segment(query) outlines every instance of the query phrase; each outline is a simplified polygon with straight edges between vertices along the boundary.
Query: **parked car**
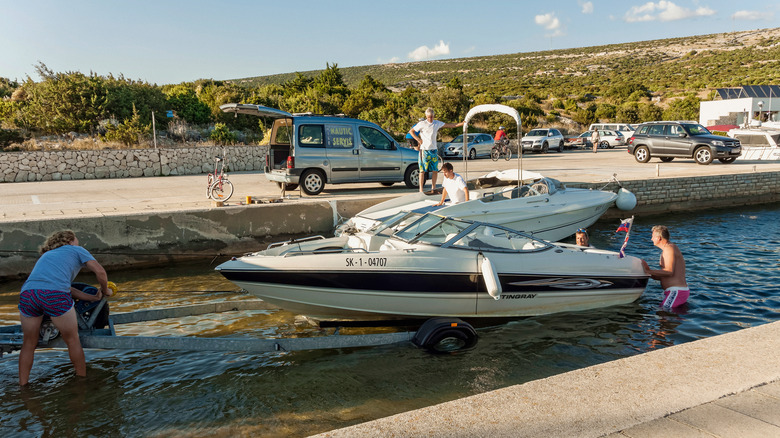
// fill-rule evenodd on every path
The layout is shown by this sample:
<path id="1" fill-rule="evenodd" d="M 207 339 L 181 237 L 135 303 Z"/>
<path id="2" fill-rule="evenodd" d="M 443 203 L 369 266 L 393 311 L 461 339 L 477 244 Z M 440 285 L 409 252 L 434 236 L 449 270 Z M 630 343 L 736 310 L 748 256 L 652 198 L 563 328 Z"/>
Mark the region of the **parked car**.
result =
<path id="1" fill-rule="evenodd" d="M 590 138 L 592 132 L 586 131 L 574 137 L 569 137 L 565 138 L 564 147 L 570 149 L 575 148 L 586 148 L 591 146 Z"/>
<path id="2" fill-rule="evenodd" d="M 306 195 L 317 195 L 322 191 L 326 183 L 379 182 L 386 186 L 402 181 L 410 188 L 417 188 L 419 184 L 418 151 L 402 146 L 380 127 L 374 123 L 340 116 L 306 115 L 294 114 L 260 105 L 231 103 L 220 106 L 221 111 L 267 117 L 274 119 L 270 137 L 270 142 L 265 165 L 265 177 L 288 190 L 295 190 L 299 185 Z"/>
<path id="3" fill-rule="evenodd" d="M 596 129 L 603 130 L 607 130 L 620 132 L 626 139 L 632 136 L 637 126 L 626 123 L 595 123 L 591 124 L 588 130 L 592 131 Z"/>
<path id="4" fill-rule="evenodd" d="M 488 134 L 467 134 L 468 148 L 468 159 L 474 159 L 480 156 L 490 156 L 494 144 L 494 140 L 492 136 Z M 462 158 L 463 144 L 463 136 L 462 134 L 443 146 L 442 151 L 443 158 Z"/>
<path id="5" fill-rule="evenodd" d="M 629 140 L 628 153 L 633 154 L 637 162 L 646 163 L 653 157 L 658 157 L 664 162 L 671 162 L 675 157 L 692 158 L 699 164 L 706 165 L 716 158 L 723 163 L 732 163 L 741 154 L 741 146 L 740 141 L 729 137 L 714 135 L 701 125 L 691 121 L 662 121 L 660 122 L 649 122 L 641 124 Z"/>
<path id="6" fill-rule="evenodd" d="M 540 128 L 531 130 L 530 132 L 521 139 L 521 144 L 524 151 L 529 150 L 538 153 L 547 153 L 550 148 L 554 149 L 562 153 L 564 146 L 564 138 L 558 129 L 542 129 Z"/>
<path id="7" fill-rule="evenodd" d="M 604 149 L 609 148 L 611 149 L 617 146 L 621 146 L 625 144 L 625 139 L 620 131 L 604 130 L 599 130 L 599 134 L 600 140 L 598 148 Z"/>

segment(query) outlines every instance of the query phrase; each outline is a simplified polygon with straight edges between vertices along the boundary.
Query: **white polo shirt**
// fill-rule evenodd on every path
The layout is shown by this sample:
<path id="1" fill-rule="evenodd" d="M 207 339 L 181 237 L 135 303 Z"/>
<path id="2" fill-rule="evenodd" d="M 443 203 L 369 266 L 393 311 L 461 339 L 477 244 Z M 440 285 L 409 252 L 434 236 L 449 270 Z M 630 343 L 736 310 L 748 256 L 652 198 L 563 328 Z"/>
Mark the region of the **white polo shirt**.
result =
<path id="1" fill-rule="evenodd" d="M 452 204 L 460 203 L 466 201 L 465 193 L 464 189 L 467 187 L 465 180 L 458 174 L 454 174 L 454 177 L 451 179 L 444 176 L 442 183 L 443 188 L 447 191 L 448 196 Z"/>
<path id="2" fill-rule="evenodd" d="M 422 141 L 420 148 L 422 150 L 437 150 L 437 135 L 438 131 L 445 123 L 434 119 L 433 122 L 429 122 L 425 119 L 417 123 L 412 129 L 417 132 Z"/>

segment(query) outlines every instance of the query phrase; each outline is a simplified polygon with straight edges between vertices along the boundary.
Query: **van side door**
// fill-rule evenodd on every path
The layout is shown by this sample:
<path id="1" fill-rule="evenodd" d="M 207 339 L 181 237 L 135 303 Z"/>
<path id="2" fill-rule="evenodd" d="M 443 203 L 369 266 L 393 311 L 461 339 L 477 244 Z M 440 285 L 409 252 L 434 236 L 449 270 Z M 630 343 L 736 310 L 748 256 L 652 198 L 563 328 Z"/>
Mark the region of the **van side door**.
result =
<path id="1" fill-rule="evenodd" d="M 352 123 L 325 123 L 327 165 L 328 181 L 334 183 L 359 181 L 360 167 L 360 150 L 355 140 L 356 138 L 355 125 Z"/>
<path id="2" fill-rule="evenodd" d="M 369 126 L 359 126 L 360 150 L 360 181 L 398 181 L 403 178 L 402 171 L 402 166 L 403 162 L 402 151 L 398 148 L 393 140 L 376 128 Z"/>

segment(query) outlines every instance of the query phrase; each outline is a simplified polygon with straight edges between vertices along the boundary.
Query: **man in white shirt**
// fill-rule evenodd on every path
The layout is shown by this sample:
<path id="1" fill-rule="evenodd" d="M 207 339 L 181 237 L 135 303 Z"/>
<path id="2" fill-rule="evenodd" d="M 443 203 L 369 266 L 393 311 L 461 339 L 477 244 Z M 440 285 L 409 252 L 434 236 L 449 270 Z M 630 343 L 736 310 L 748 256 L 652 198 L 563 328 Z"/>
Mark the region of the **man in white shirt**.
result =
<path id="1" fill-rule="evenodd" d="M 470 200 L 469 199 L 469 192 L 465 180 L 458 174 L 454 173 L 453 167 L 451 163 L 448 162 L 443 164 L 442 168 L 442 172 L 444 175 L 444 179 L 442 183 L 443 189 L 441 201 L 437 205 L 443 205 L 448 195 L 452 204 L 456 204 Z"/>
<path id="2" fill-rule="evenodd" d="M 432 173 L 432 190 L 436 188 L 439 161 L 437 145 L 437 136 L 439 128 L 453 128 L 463 126 L 464 122 L 456 123 L 445 123 L 434 119 L 434 111 L 431 107 L 425 110 L 426 119 L 419 122 L 408 132 L 419 144 L 419 148 L 414 148 L 420 151 L 420 155 L 418 160 L 419 168 L 419 190 L 423 192 L 425 173 L 429 171 Z"/>

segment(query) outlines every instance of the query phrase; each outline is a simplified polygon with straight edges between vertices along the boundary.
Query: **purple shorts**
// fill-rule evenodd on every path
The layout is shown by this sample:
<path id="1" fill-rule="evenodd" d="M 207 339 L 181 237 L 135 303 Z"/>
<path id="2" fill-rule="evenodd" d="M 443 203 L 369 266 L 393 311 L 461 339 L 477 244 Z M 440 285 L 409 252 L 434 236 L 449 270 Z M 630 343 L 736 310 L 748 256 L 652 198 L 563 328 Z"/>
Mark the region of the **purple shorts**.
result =
<path id="1" fill-rule="evenodd" d="M 20 300 L 18 307 L 21 314 L 28 317 L 39 317 L 45 314 L 55 318 L 63 315 L 73 307 L 74 303 L 70 292 L 33 289 L 21 291 Z"/>
<path id="2" fill-rule="evenodd" d="M 688 287 L 668 287 L 664 292 L 665 298 L 662 304 L 662 307 L 671 308 L 679 306 L 685 303 L 689 297 L 690 292 Z"/>

